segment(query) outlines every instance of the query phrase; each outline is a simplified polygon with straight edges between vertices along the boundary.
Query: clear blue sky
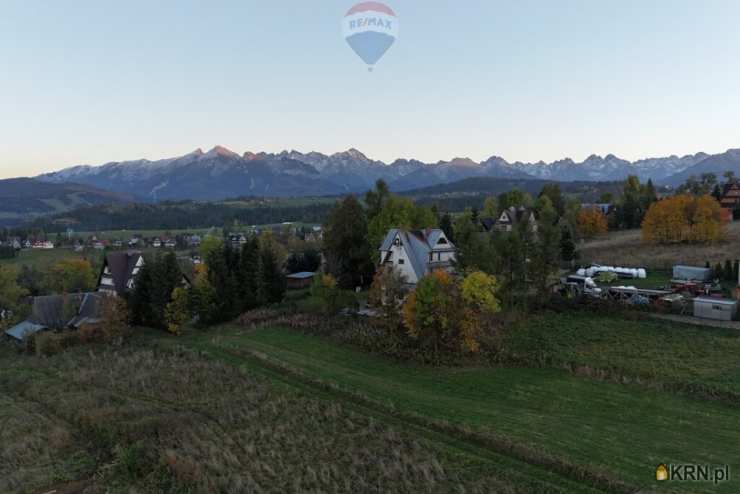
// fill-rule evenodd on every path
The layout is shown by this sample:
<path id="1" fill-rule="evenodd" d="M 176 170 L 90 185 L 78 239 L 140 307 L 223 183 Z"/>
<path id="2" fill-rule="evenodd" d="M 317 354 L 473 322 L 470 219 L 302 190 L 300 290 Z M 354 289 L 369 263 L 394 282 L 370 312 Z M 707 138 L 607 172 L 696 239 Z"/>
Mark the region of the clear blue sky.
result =
<path id="1" fill-rule="evenodd" d="M 388 0 L 400 19 L 400 38 L 371 74 L 341 38 L 340 20 L 354 1 L 243 0 L 223 1 L 0 0 L 0 177 L 34 174 L 71 165 L 141 158 L 159 159 L 221 144 L 236 151 L 315 150 L 328 153 L 356 147 L 375 159 L 414 157 L 431 162 L 463 155 L 478 160 L 497 154 L 509 160 L 584 159 L 587 155 L 613 153 L 629 159 L 700 151 L 719 152 L 740 145 L 740 1 L 599 1 Z"/>

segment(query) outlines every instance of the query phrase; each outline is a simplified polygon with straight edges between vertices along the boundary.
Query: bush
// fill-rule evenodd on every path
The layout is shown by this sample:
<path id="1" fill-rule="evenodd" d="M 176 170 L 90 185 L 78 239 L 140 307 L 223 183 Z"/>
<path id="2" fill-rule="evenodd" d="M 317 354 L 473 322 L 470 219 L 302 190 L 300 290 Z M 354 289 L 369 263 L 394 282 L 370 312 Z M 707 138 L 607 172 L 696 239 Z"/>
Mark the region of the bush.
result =
<path id="1" fill-rule="evenodd" d="M 57 333 L 47 331 L 36 334 L 33 340 L 33 347 L 36 355 L 40 357 L 49 357 L 60 353 L 66 349 L 79 343 L 79 336 L 75 333 L 68 331 Z"/>
<path id="2" fill-rule="evenodd" d="M 311 289 L 311 294 L 322 302 L 323 311 L 328 314 L 333 314 L 337 313 L 341 306 L 341 293 L 333 276 L 329 274 L 316 276 Z"/>

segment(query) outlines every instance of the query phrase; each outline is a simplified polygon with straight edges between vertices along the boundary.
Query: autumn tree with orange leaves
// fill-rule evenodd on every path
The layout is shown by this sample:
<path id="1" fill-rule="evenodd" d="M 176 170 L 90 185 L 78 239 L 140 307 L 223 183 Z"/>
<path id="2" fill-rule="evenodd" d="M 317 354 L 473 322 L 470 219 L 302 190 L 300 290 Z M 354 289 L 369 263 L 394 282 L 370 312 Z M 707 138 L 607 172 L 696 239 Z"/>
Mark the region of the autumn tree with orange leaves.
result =
<path id="1" fill-rule="evenodd" d="M 602 210 L 596 207 L 589 208 L 584 208 L 580 210 L 577 216 L 577 229 L 579 234 L 582 238 L 589 239 L 608 233 L 608 221 Z"/>
<path id="2" fill-rule="evenodd" d="M 686 194 L 680 194 L 660 201 L 653 204 L 648 211 L 642 225 L 642 238 L 644 242 L 654 244 L 691 243 L 714 243 L 723 239 L 725 235 L 725 226 L 721 218 L 721 206 L 712 196 L 704 195 L 699 197 Z"/>
<path id="3" fill-rule="evenodd" d="M 459 352 L 477 352 L 479 348 L 479 337 L 485 325 L 485 319 L 500 311 L 500 305 L 496 295 L 498 284 L 496 278 L 479 271 L 474 272 L 459 281 L 445 271 L 436 271 L 421 279 L 414 290 L 408 297 L 403 307 L 403 319 L 409 335 L 418 341 L 423 348 L 431 353 L 432 360 L 438 363 L 442 354 L 455 354 Z"/>

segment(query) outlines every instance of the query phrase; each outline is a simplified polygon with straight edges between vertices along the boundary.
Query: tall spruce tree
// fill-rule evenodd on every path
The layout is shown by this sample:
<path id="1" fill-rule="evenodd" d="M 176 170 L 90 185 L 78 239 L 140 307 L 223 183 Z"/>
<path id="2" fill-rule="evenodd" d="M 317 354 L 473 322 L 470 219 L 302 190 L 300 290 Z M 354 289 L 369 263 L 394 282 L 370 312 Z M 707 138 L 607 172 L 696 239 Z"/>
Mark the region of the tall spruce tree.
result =
<path id="1" fill-rule="evenodd" d="M 559 269 L 561 233 L 558 223 L 558 214 L 547 195 L 543 195 L 537 200 L 538 220 L 538 228 L 533 240 L 535 244 L 530 266 L 531 276 L 539 296 L 546 296 L 551 276 Z"/>
<path id="2" fill-rule="evenodd" d="M 240 261 L 239 278 L 239 285 L 242 310 L 247 311 L 259 307 L 262 303 L 260 296 L 259 290 L 261 270 L 260 269 L 261 260 L 259 240 L 253 235 L 242 248 Z"/>
<path id="3" fill-rule="evenodd" d="M 225 321 L 233 318 L 237 316 L 239 312 L 239 308 L 238 303 L 239 295 L 237 291 L 238 285 L 236 278 L 236 272 L 232 268 L 233 262 L 233 250 L 229 245 L 225 245 L 223 248 L 211 251 L 206 259 L 208 278 L 210 284 L 216 294 L 216 304 L 218 313 L 221 314 L 221 321 Z"/>
<path id="4" fill-rule="evenodd" d="M 339 203 L 330 213 L 325 227 L 324 242 L 324 248 L 330 270 L 341 288 L 352 288 L 356 286 L 371 283 L 374 269 L 367 239 L 368 230 L 366 214 L 359 202 L 352 196 L 348 196 Z"/>
<path id="5" fill-rule="evenodd" d="M 560 250 L 561 260 L 569 262 L 575 260 L 576 254 L 576 248 L 571 230 L 568 225 L 563 225 L 561 228 L 561 233 Z"/>
<path id="6" fill-rule="evenodd" d="M 439 224 L 440 222 L 440 228 L 445 234 L 449 241 L 455 244 L 455 236 L 451 217 L 449 213 L 445 213 L 441 218 Z"/>
<path id="7" fill-rule="evenodd" d="M 261 280 L 261 298 L 265 303 L 272 304 L 281 302 L 284 297 L 286 289 L 286 284 L 285 277 L 278 263 L 274 251 L 267 245 L 262 247 L 260 256 L 261 260 L 260 268 Z"/>

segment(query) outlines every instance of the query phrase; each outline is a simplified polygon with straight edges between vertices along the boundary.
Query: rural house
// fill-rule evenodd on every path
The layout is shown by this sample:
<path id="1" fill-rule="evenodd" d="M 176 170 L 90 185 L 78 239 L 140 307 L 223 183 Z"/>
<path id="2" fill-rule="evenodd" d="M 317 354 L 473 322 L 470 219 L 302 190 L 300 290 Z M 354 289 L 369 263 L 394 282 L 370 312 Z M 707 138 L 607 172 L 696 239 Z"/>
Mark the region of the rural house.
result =
<path id="1" fill-rule="evenodd" d="M 110 252 L 105 257 L 98 283 L 98 292 L 105 292 L 121 296 L 134 288 L 135 283 L 135 279 L 144 264 L 144 259 L 142 253 L 138 251 L 132 251 L 124 252 Z"/>
<path id="2" fill-rule="evenodd" d="M 730 211 L 734 210 L 740 206 L 740 183 L 735 182 L 731 182 L 724 185 L 723 191 L 723 195 L 720 201 L 721 207 Z"/>
<path id="3" fill-rule="evenodd" d="M 229 242 L 234 249 L 241 249 L 242 246 L 247 243 L 248 239 L 243 233 L 230 233 L 229 236 Z"/>
<path id="4" fill-rule="evenodd" d="M 31 314 L 26 320 L 7 330 L 5 335 L 19 342 L 24 342 L 27 337 L 46 330 L 54 330 L 77 329 L 87 324 L 95 324 L 99 322 L 99 312 L 100 300 L 104 295 L 97 293 L 82 293 L 80 294 L 41 296 L 32 298 L 32 307 Z"/>
<path id="5" fill-rule="evenodd" d="M 408 283 L 414 285 L 424 276 L 434 270 L 439 269 L 449 270 L 456 259 L 455 255 L 456 251 L 455 247 L 440 229 L 429 229 L 417 231 L 409 231 L 398 229 L 391 229 L 386 236 L 380 248 L 380 266 L 392 266 L 399 270 L 405 277 Z"/>
<path id="6" fill-rule="evenodd" d="M 528 208 L 520 207 L 511 207 L 502 211 L 497 220 L 488 219 L 481 222 L 486 231 L 511 232 L 517 224 L 524 222 L 529 222 L 533 231 L 537 232 L 537 219 L 534 211 Z"/>

